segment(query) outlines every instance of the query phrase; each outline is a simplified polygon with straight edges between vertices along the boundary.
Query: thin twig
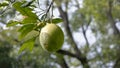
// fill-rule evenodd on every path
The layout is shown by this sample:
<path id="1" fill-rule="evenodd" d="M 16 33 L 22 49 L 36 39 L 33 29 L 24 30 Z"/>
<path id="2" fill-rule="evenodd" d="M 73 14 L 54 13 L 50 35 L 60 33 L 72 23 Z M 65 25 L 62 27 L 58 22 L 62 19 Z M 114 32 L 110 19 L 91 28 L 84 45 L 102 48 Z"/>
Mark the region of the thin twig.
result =
<path id="1" fill-rule="evenodd" d="M 86 41 L 86 42 L 88 49 L 90 45 L 86 35 L 86 32 L 91 22 L 91 18 L 87 23 L 88 23 L 86 26 L 86 30 L 84 27 L 84 23 L 82 23 L 82 29 L 84 37 Z M 80 9 L 80 8 L 78 0 L 75 0 L 77 4 L 77 8 Z M 81 16 L 85 16 L 82 14 L 81 12 Z"/>
<path id="2" fill-rule="evenodd" d="M 10 9 L 11 4 L 12 4 L 17 0 L 10 0 L 8 5 L 7 5 L 5 9 L 4 9 L 0 12 L 0 16 L 4 15 L 4 13 L 8 10 L 6 9 Z"/>
<path id="3" fill-rule="evenodd" d="M 45 21 L 45 17 L 46 18 L 48 13 L 50 9 L 53 4 L 54 0 L 53 0 L 49 6 L 45 14 L 44 20 L 42 21 Z"/>
<path id="4" fill-rule="evenodd" d="M 52 4 L 51 10 L 51 14 L 50 23 L 52 23 L 53 13 L 53 6 Z"/>
<path id="5" fill-rule="evenodd" d="M 8 8 L 9 10 L 10 4 L 8 4 L 8 6 L 0 12 L 0 16 L 4 15 L 4 14 L 7 10 Z"/>

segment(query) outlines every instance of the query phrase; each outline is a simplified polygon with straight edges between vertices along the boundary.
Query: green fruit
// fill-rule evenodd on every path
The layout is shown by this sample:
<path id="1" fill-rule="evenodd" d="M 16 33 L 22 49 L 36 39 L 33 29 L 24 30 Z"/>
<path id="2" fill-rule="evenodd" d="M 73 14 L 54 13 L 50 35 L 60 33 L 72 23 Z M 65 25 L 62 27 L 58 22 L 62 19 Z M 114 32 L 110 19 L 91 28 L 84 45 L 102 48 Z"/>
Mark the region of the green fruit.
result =
<path id="1" fill-rule="evenodd" d="M 54 52 L 58 50 L 62 47 L 64 40 L 64 36 L 63 32 L 60 27 L 54 24 L 48 24 L 42 28 L 39 36 L 40 43 L 43 49 L 50 52 Z"/>

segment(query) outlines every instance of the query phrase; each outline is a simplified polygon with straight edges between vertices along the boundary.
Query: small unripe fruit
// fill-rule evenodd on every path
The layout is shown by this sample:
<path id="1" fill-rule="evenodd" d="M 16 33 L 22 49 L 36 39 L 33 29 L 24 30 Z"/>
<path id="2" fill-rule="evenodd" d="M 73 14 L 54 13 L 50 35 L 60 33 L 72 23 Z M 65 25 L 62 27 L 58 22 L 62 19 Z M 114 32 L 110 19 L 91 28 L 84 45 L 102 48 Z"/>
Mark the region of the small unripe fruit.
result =
<path id="1" fill-rule="evenodd" d="M 62 47 L 64 40 L 64 36 L 63 32 L 60 27 L 54 24 L 48 24 L 42 28 L 39 36 L 40 43 L 43 49 L 50 52 L 54 52 L 58 50 Z"/>

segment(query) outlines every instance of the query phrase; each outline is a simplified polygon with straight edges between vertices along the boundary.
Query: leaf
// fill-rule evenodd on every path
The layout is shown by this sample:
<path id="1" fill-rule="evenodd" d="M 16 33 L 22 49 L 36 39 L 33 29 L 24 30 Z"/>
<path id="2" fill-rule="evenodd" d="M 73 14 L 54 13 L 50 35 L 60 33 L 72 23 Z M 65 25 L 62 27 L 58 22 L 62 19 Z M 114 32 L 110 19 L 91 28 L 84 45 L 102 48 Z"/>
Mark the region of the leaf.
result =
<path id="1" fill-rule="evenodd" d="M 38 22 L 37 21 L 37 20 L 31 17 L 29 17 L 25 18 L 22 22 L 22 24 L 34 23 Z"/>
<path id="2" fill-rule="evenodd" d="M 11 20 L 7 23 L 7 27 L 14 26 L 18 24 L 20 24 L 20 22 Z"/>
<path id="3" fill-rule="evenodd" d="M 35 25 L 36 24 L 26 24 L 22 26 L 18 31 L 22 33 L 19 35 L 19 39 L 21 39 L 25 37 L 28 33 L 34 29 Z"/>
<path id="4" fill-rule="evenodd" d="M 34 44 L 36 37 L 33 38 L 28 40 L 24 42 L 20 48 L 19 52 L 20 54 L 23 50 L 28 49 L 29 51 L 33 51 L 32 50 L 34 46 Z"/>
<path id="5" fill-rule="evenodd" d="M 54 18 L 56 19 L 52 19 L 52 23 L 56 24 L 64 21 L 60 18 Z M 49 21 L 50 23 L 50 20 Z"/>
<path id="6" fill-rule="evenodd" d="M 34 19 L 38 19 L 35 13 L 33 13 L 31 8 L 27 7 L 23 7 L 21 6 L 25 3 L 18 2 L 15 2 L 13 5 L 13 7 L 23 15 L 30 17 Z"/>
<path id="7" fill-rule="evenodd" d="M 8 5 L 8 3 L 3 2 L 5 3 L 0 3 L 0 7 L 3 7 Z"/>
<path id="8" fill-rule="evenodd" d="M 28 1 L 21 6 L 23 7 L 27 7 L 31 5 L 34 1 L 32 0 L 33 1 Z"/>
<path id="9" fill-rule="evenodd" d="M 33 30 L 29 32 L 24 38 L 24 39 L 21 40 L 28 40 L 34 37 L 38 37 L 39 35 L 39 31 L 38 31 Z"/>

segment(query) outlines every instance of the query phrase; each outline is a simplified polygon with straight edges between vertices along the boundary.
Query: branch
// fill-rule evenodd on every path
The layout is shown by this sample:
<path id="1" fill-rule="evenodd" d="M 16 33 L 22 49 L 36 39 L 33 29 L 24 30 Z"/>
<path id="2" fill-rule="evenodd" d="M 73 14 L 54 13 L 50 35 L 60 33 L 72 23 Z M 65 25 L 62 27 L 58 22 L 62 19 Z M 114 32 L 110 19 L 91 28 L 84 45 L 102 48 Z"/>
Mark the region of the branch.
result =
<path id="1" fill-rule="evenodd" d="M 45 21 L 45 17 L 46 18 L 48 13 L 50 9 L 53 4 L 54 0 L 53 0 L 49 6 L 45 14 L 44 20 L 42 21 Z"/>
<path id="2" fill-rule="evenodd" d="M 120 33 L 115 24 L 117 23 L 115 22 L 113 17 L 112 12 L 113 1 L 110 0 L 108 3 L 109 9 L 108 7 L 107 16 L 109 21 L 110 21 L 112 26 L 114 30 L 114 34 L 120 34 Z"/>
<path id="3" fill-rule="evenodd" d="M 55 53 L 59 53 L 55 56 L 57 56 L 56 61 L 61 67 L 62 68 L 69 68 L 68 64 L 67 63 L 64 58 L 64 56 L 65 55 L 61 54 L 61 50 L 60 50 Z"/>
<path id="4" fill-rule="evenodd" d="M 76 57 L 76 55 L 67 51 L 63 50 L 59 50 L 56 52 L 64 55 L 67 55 L 73 57 L 77 58 Z"/>
<path id="5" fill-rule="evenodd" d="M 62 50 L 58 50 L 57 53 L 65 55 L 76 58 L 81 61 L 83 61 L 83 58 L 85 61 L 85 58 L 81 56 L 81 57 L 68 51 Z"/>
<path id="6" fill-rule="evenodd" d="M 84 37 L 86 41 L 86 43 L 89 49 L 89 44 L 86 34 L 86 30 L 88 29 L 85 29 L 83 23 L 82 26 L 82 32 Z"/>
<path id="7" fill-rule="evenodd" d="M 91 16 L 90 15 L 90 19 L 87 23 L 89 24 L 87 24 L 87 28 L 84 30 L 87 30 L 90 25 L 92 20 Z"/>
<path id="8" fill-rule="evenodd" d="M 46 12 L 46 15 L 48 13 L 50 9 L 53 4 L 54 0 L 53 0 L 49 6 Z"/>
<path id="9" fill-rule="evenodd" d="M 61 62 L 63 62 L 59 64 L 63 67 L 61 68 L 69 68 L 64 58 L 62 58 Z"/>
<path id="10" fill-rule="evenodd" d="M 118 39 L 119 39 L 120 35 L 120 33 L 115 24 L 116 24 L 116 23 L 113 17 L 112 13 L 113 1 L 111 0 L 109 2 L 108 0 L 108 5 L 109 7 L 107 13 L 108 20 L 111 22 L 112 27 L 114 30 L 114 34 L 118 36 L 119 36 Z M 120 66 L 120 62 L 119 51 L 117 51 L 118 56 L 116 61 L 115 62 L 114 66 L 112 67 L 115 68 L 119 68 Z M 120 47 L 119 45 L 118 48 Z"/>
<path id="11" fill-rule="evenodd" d="M 82 64 L 84 68 L 89 68 L 88 62 L 86 57 L 84 56 L 83 55 L 77 46 L 77 45 L 74 40 L 70 29 L 69 24 L 67 12 L 63 11 L 62 7 L 60 6 L 59 5 L 58 9 L 62 18 L 64 21 L 65 28 L 68 36 L 69 36 L 70 40 L 72 43 L 70 44 L 72 44 L 75 51 L 76 52 L 75 55 L 71 54 L 71 56 L 73 56 L 74 58 L 74 56 L 80 61 L 81 61 Z M 66 54 L 70 54 L 68 53 L 66 51 Z M 65 54 L 65 53 L 61 53 L 64 54 Z"/>
<path id="12" fill-rule="evenodd" d="M 86 30 L 84 27 L 84 22 L 82 22 L 82 32 L 84 37 L 86 41 L 87 46 L 89 49 L 89 45 L 90 45 L 86 35 L 86 32 L 91 22 L 91 18 L 88 22 L 85 22 L 89 24 L 86 25 Z M 78 6 L 76 6 L 79 10 L 80 8 L 78 0 L 75 0 L 75 1 L 77 5 Z M 81 16 L 83 16 L 85 15 L 81 13 Z"/>
<path id="13" fill-rule="evenodd" d="M 10 8 L 10 5 L 9 5 L 1 11 L 0 12 L 0 16 L 3 16 L 6 11 Z"/>
<path id="14" fill-rule="evenodd" d="M 0 10 L 0 16 L 4 15 L 4 14 L 7 10 L 11 8 L 11 3 L 12 5 L 15 1 L 16 0 L 12 0 L 8 1 L 10 3 L 5 7 L 4 8 L 1 12 Z"/>
<path id="15" fill-rule="evenodd" d="M 62 8 L 61 7 L 60 5 L 58 8 L 62 18 L 64 21 L 65 28 L 68 36 L 69 36 L 70 39 L 73 44 L 74 50 L 75 50 L 77 54 L 81 55 L 81 53 L 77 46 L 77 45 L 74 40 L 70 29 L 69 24 L 67 12 L 64 12 Z"/>
<path id="16" fill-rule="evenodd" d="M 75 54 L 72 53 L 64 50 L 58 50 L 57 53 L 64 55 L 65 55 L 76 58 L 77 59 L 80 61 L 81 61 L 82 65 L 83 63 L 84 68 L 89 68 L 88 61 L 86 57 L 84 56 L 82 56 Z"/>

